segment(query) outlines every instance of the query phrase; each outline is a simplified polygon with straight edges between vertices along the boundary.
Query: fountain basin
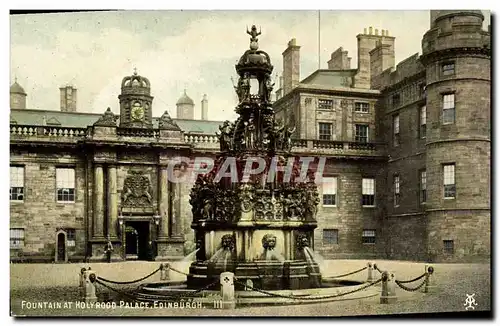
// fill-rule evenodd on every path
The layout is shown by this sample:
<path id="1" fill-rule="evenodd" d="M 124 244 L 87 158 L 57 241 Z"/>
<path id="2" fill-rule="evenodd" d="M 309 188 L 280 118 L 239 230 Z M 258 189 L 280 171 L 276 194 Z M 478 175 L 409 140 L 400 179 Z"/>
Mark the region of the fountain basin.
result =
<path id="1" fill-rule="evenodd" d="M 300 304 L 362 299 L 379 295 L 381 290 L 377 287 L 371 287 L 357 291 L 355 290 L 363 287 L 366 283 L 352 280 L 344 280 L 325 278 L 321 280 L 322 287 L 316 288 L 289 290 L 266 290 L 267 294 L 251 290 L 236 290 L 235 294 L 238 306 L 244 306 L 251 305 L 255 306 L 262 305 L 287 305 Z M 169 281 L 167 282 L 161 282 L 142 284 L 135 294 L 142 300 L 152 302 L 156 301 L 173 302 L 183 299 L 191 299 L 196 302 L 202 302 L 204 307 L 209 308 L 213 307 L 214 301 L 221 300 L 220 291 L 214 290 L 204 290 L 192 296 L 193 290 L 188 287 L 186 282 L 176 281 Z M 350 293 L 340 296 L 334 296 L 346 292 Z"/>

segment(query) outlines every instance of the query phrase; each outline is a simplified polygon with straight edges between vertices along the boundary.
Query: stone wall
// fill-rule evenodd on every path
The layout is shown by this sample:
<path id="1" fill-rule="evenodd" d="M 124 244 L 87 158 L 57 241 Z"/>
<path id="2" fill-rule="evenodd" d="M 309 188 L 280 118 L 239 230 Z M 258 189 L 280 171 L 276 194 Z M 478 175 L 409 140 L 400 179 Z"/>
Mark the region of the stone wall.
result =
<path id="1" fill-rule="evenodd" d="M 63 154 L 57 154 L 42 152 L 25 154 L 18 152 L 11 152 L 11 164 L 24 166 L 24 190 L 25 194 L 23 202 L 10 202 L 10 228 L 24 228 L 25 244 L 23 249 L 11 249 L 11 256 L 12 260 L 21 260 L 25 259 L 37 261 L 54 261 L 56 246 L 56 233 L 58 229 L 75 229 L 76 241 L 76 247 L 68 247 L 68 260 L 81 259 L 85 254 L 86 239 L 85 222 L 86 213 L 85 208 L 85 165 L 76 154 L 67 153 Z M 74 167 L 76 180 L 75 203 L 58 203 L 56 193 L 56 167 Z"/>

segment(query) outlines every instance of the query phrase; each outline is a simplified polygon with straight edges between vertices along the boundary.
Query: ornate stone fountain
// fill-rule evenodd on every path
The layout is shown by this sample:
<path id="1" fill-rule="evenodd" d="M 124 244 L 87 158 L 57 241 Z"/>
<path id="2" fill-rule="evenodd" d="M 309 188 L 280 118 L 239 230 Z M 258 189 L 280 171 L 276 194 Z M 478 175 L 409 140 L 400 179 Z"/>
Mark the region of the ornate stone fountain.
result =
<path id="1" fill-rule="evenodd" d="M 221 272 L 232 271 L 238 279 L 262 289 L 295 289 L 321 286 L 321 277 L 317 264 L 307 257 L 304 247 L 313 243 L 313 232 L 317 225 L 315 218 L 319 198 L 313 174 L 308 172 L 306 178 L 300 179 L 301 173 L 298 164 L 294 164 L 289 181 L 284 171 L 277 171 L 276 166 L 284 166 L 290 157 L 291 137 L 296 128 L 277 122 L 271 104 L 273 84 L 270 77 L 273 69 L 269 55 L 259 48 L 257 36 L 261 34 L 254 25 L 249 32 L 250 37 L 250 48 L 241 57 L 236 66 L 239 79 L 235 88 L 239 101 L 236 111 L 239 116 L 235 122 L 225 121 L 220 127 L 219 137 L 221 154 L 217 157 L 213 171 L 198 177 L 191 192 L 191 200 L 193 219 L 192 226 L 194 230 L 198 250 L 195 262 L 191 264 L 187 284 L 189 288 L 197 289 L 212 283 L 219 278 Z M 253 162 L 257 158 L 264 160 L 267 164 L 263 172 L 245 177 L 244 169 L 248 161 Z M 223 178 L 216 178 L 220 170 L 227 172 Z"/>

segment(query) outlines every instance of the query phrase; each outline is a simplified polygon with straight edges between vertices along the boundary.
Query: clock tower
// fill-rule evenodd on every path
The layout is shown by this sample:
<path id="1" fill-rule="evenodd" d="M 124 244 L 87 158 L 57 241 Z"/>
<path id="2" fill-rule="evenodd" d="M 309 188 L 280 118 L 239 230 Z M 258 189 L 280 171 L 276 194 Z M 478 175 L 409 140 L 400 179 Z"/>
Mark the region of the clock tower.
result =
<path id="1" fill-rule="evenodd" d="M 118 97 L 120 102 L 120 127 L 145 128 L 152 128 L 152 102 L 153 98 L 150 94 L 150 83 L 148 79 L 137 74 L 136 68 L 132 76 L 124 77 L 121 84 L 121 93 Z"/>

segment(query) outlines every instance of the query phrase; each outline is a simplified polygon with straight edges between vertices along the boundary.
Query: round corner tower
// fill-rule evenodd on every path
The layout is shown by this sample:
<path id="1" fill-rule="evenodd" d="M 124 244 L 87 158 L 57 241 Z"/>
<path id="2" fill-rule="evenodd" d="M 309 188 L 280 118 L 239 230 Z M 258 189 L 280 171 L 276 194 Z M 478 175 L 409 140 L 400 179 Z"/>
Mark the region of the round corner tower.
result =
<path id="1" fill-rule="evenodd" d="M 479 11 L 432 10 L 430 28 L 424 35 L 422 42 L 422 61 L 426 70 L 426 98 L 427 118 L 426 161 L 427 199 L 426 208 L 428 223 L 427 242 L 429 258 L 435 261 L 469 261 L 475 257 L 490 257 L 490 123 L 491 101 L 490 88 L 491 84 L 490 63 L 491 59 L 490 32 L 483 30 L 484 15 Z"/>

